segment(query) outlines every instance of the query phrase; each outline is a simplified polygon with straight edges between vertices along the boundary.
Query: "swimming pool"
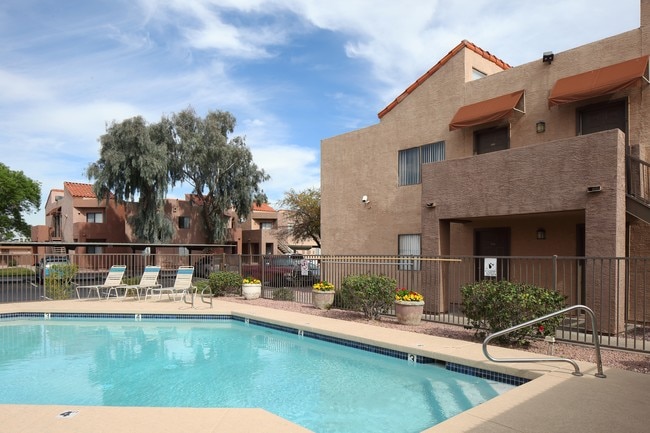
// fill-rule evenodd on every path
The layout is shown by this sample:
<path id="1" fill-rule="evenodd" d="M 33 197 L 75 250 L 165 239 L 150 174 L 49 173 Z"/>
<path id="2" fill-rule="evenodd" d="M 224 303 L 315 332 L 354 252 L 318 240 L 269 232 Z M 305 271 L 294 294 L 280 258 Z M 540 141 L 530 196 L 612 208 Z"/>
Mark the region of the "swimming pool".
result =
<path id="1" fill-rule="evenodd" d="M 317 432 L 413 432 L 420 431 L 509 389 L 514 386 L 448 371 L 431 359 L 329 337 L 230 316 L 209 315 L 189 320 L 182 315 L 109 315 L 93 315 L 96 319 L 88 320 L 86 315 L 43 315 L 13 316 L 0 327 L 4 344 L 0 351 L 0 379 L 4 385 L 0 403 L 124 406 L 260 407 Z M 501 380 L 518 380 L 503 376 Z M 453 369 L 463 366 L 445 365 Z"/>

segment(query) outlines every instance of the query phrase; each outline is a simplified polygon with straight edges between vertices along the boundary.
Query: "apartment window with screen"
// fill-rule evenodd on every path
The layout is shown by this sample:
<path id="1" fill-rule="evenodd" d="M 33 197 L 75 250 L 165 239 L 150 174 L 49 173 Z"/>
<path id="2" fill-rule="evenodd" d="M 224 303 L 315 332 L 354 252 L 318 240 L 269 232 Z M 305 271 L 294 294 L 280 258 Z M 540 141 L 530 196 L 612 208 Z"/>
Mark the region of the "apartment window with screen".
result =
<path id="1" fill-rule="evenodd" d="M 398 235 L 398 256 L 415 256 L 419 257 L 421 253 L 421 236 L 418 234 L 410 234 L 406 235 Z M 399 270 L 419 270 L 422 268 L 419 260 L 405 258 L 399 260 Z"/>
<path id="2" fill-rule="evenodd" d="M 474 139 L 475 153 L 478 155 L 497 151 L 509 149 L 509 126 L 504 126 L 502 127 L 497 127 L 480 130 L 474 133 Z"/>
<path id="3" fill-rule="evenodd" d="M 271 222 L 261 222 L 260 224 L 260 228 L 263 230 L 269 230 L 273 228 L 273 223 Z"/>
<path id="4" fill-rule="evenodd" d="M 189 229 L 190 227 L 190 217 L 186 216 L 182 216 L 178 217 L 178 227 L 181 229 Z"/>
<path id="5" fill-rule="evenodd" d="M 89 223 L 103 223 L 103 212 L 88 212 L 86 215 L 86 222 Z"/>
<path id="6" fill-rule="evenodd" d="M 399 185 L 401 186 L 418 184 L 421 183 L 421 165 L 424 164 L 445 160 L 445 142 L 443 141 L 407 149 L 399 151 L 398 156 L 398 169 Z"/>

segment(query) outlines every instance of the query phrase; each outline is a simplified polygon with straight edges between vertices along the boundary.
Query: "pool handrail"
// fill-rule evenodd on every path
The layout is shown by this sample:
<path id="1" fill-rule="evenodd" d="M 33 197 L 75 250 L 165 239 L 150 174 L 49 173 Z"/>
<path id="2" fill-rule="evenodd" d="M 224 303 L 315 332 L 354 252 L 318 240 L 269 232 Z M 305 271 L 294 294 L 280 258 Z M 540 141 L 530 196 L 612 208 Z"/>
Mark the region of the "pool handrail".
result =
<path id="1" fill-rule="evenodd" d="M 490 341 L 494 339 L 519 329 L 525 328 L 537 323 L 542 322 L 556 316 L 562 315 L 570 311 L 580 309 L 586 311 L 591 318 L 594 346 L 596 355 L 597 372 L 594 377 L 603 378 L 607 378 L 603 371 L 599 338 L 599 333 L 596 326 L 595 312 L 585 305 L 575 305 L 566 308 L 506 329 L 501 331 L 496 332 L 486 337 L 482 346 L 484 354 L 488 360 L 499 363 L 538 362 L 567 362 L 571 364 L 575 370 L 572 374 L 575 376 L 583 376 L 577 363 L 571 359 L 559 357 L 533 358 L 495 358 L 489 354 L 487 346 Z"/>

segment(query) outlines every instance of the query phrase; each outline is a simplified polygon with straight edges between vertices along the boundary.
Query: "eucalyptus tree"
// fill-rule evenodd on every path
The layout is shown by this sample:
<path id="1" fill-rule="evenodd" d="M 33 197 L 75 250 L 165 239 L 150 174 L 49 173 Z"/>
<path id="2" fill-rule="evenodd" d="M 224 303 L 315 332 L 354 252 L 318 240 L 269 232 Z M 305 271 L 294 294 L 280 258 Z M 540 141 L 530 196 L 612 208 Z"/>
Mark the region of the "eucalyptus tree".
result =
<path id="1" fill-rule="evenodd" d="M 97 198 L 107 198 L 112 193 L 116 201 L 122 203 L 137 201 L 135 214 L 128 219 L 137 238 L 153 243 L 171 240 L 174 230 L 172 221 L 164 215 L 164 202 L 168 189 L 179 183 L 188 183 L 192 188 L 193 200 L 200 207 L 209 243 L 222 243 L 227 240 L 229 212 L 232 208 L 240 218 L 248 216 L 254 202 L 260 204 L 267 200 L 259 184 L 269 179 L 268 175 L 254 163 L 251 153 L 242 137 L 227 138 L 234 130 L 236 121 L 232 113 L 221 111 L 210 111 L 205 118 L 199 117 L 191 107 L 178 113 L 161 119 L 158 123 L 148 124 L 139 116 L 118 123 L 112 122 L 100 139 L 101 147 L 99 160 L 89 166 L 86 173 L 90 179 L 95 179 L 94 188 Z"/>
<path id="2" fill-rule="evenodd" d="M 173 142 L 172 160 L 170 164 L 171 177 L 187 183 L 193 187 L 192 194 L 196 197 L 196 201 L 201 207 L 209 243 L 222 243 L 228 240 L 228 210 L 234 210 L 239 218 L 245 218 L 250 214 L 252 203 L 260 204 L 268 200 L 259 184 L 269 179 L 268 175 L 253 162 L 252 154 L 248 148 L 243 137 L 238 136 L 228 139 L 233 132 L 237 121 L 231 113 L 224 111 L 209 111 L 205 118 L 199 117 L 191 107 L 170 116 Z"/>
<path id="3" fill-rule="evenodd" d="M 113 197 L 117 203 L 130 203 L 136 201 L 135 212 L 128 220 L 136 237 L 141 240 L 153 243 L 170 241 L 174 231 L 172 221 L 164 215 L 164 203 L 167 191 L 173 180 L 170 176 L 168 168 L 169 164 L 168 147 L 165 139 L 164 122 L 148 125 L 140 115 L 118 123 L 114 121 L 107 126 L 106 133 L 99 138 L 101 146 L 99 160 L 89 165 L 86 173 L 89 179 L 95 179 L 93 189 L 99 199 Z"/>
<path id="4" fill-rule="evenodd" d="M 23 219 L 23 213 L 34 212 L 38 210 L 40 206 L 40 199 L 41 191 L 40 184 L 28 177 L 21 171 L 14 171 L 4 164 L 0 162 L 0 240 L 9 239 L 19 233 L 26 237 L 31 237 L 31 226 Z"/>

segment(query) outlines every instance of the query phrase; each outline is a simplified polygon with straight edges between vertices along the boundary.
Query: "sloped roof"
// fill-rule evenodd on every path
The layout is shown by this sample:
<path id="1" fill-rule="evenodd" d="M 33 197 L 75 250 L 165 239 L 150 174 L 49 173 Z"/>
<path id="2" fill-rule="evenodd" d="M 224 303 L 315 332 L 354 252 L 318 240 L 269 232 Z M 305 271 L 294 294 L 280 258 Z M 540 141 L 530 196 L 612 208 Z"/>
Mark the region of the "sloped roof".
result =
<path id="1" fill-rule="evenodd" d="M 73 197 L 90 198 L 97 198 L 93 190 L 93 186 L 91 184 L 87 184 L 71 182 L 64 182 L 64 189 L 68 190 Z"/>
<path id="2" fill-rule="evenodd" d="M 267 203 L 263 203 L 260 205 L 258 205 L 254 203 L 253 206 L 252 210 L 254 211 L 269 212 L 277 212 Z"/>
<path id="3" fill-rule="evenodd" d="M 251 211 L 272 212 L 277 212 L 267 203 L 263 203 L 259 206 L 253 202 L 252 206 Z M 193 194 L 185 194 L 185 201 L 191 201 L 197 205 L 203 205 L 202 199 L 197 196 Z"/>
<path id="4" fill-rule="evenodd" d="M 472 43 L 464 39 L 437 63 L 411 85 L 391 103 L 377 114 L 380 119 L 389 112 L 410 94 L 463 49 L 466 48 L 471 50 L 505 70 L 511 68 L 511 66 L 495 56 Z"/>

